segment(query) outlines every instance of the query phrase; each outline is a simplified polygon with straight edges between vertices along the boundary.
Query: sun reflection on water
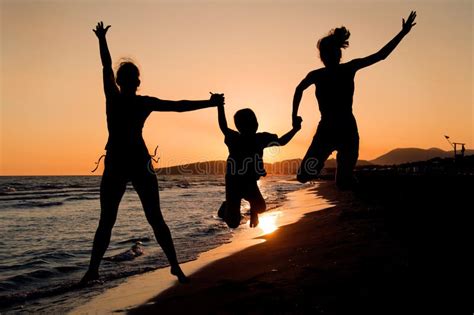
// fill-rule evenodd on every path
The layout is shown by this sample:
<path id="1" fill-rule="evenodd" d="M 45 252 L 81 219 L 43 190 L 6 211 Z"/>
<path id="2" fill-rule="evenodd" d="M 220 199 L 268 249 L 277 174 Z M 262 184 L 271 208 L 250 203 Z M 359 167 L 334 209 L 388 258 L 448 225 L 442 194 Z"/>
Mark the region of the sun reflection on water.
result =
<path id="1" fill-rule="evenodd" d="M 262 230 L 263 234 L 268 234 L 273 232 L 278 228 L 277 223 L 277 219 L 280 215 L 280 214 L 279 210 L 278 212 L 266 213 L 259 216 L 259 225 L 256 227 Z"/>

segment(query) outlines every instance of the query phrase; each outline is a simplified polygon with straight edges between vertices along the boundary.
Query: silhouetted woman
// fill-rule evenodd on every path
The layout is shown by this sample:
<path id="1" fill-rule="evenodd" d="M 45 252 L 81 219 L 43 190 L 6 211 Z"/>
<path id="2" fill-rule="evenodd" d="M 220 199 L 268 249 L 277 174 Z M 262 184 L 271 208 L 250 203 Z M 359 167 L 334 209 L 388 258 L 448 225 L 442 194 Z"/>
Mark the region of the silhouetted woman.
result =
<path id="1" fill-rule="evenodd" d="M 386 58 L 394 49 L 415 24 L 416 12 L 412 11 L 407 20 L 402 20 L 402 30 L 387 44 L 378 52 L 365 58 L 355 59 L 346 63 L 340 63 L 341 55 L 341 48 L 348 48 L 350 32 L 344 27 L 334 29 L 325 37 L 318 41 L 320 57 L 325 66 L 309 73 L 296 88 L 293 101 L 293 121 L 297 120 L 298 110 L 303 91 L 314 83 L 316 87 L 316 96 L 321 114 L 321 118 L 315 135 L 298 171 L 297 179 L 301 182 L 306 182 L 317 178 L 324 165 L 324 163 L 333 151 L 337 150 L 337 165 L 336 182 L 339 188 L 346 189 L 351 187 L 353 179 L 352 173 L 358 159 L 359 139 L 357 124 L 352 112 L 355 73 L 360 69 L 371 65 Z"/>
<path id="2" fill-rule="evenodd" d="M 138 194 L 144 209 L 147 220 L 152 227 L 157 241 L 162 248 L 168 259 L 171 266 L 171 273 L 176 276 L 180 282 L 187 282 L 186 277 L 179 266 L 170 232 L 162 216 L 159 201 L 158 181 L 151 165 L 151 159 L 142 136 L 142 129 L 145 121 L 152 111 L 167 111 L 184 112 L 223 104 L 224 99 L 222 95 L 213 94 L 210 100 L 194 101 L 168 101 L 146 96 L 141 96 L 136 94 L 137 89 L 140 84 L 139 71 L 136 65 L 130 62 L 123 62 L 118 69 L 116 79 L 112 67 L 112 63 L 106 40 L 106 33 L 110 26 L 104 27 L 101 21 L 96 27 L 94 31 L 99 41 L 101 59 L 103 67 L 103 80 L 106 103 L 107 124 L 109 135 L 106 147 L 105 167 L 102 178 L 100 190 L 101 211 L 99 224 L 95 235 L 89 268 L 82 280 L 83 283 L 99 278 L 98 270 L 101 260 L 110 242 L 111 232 L 115 222 L 120 201 L 125 191 L 127 182 L 131 181 Z"/>

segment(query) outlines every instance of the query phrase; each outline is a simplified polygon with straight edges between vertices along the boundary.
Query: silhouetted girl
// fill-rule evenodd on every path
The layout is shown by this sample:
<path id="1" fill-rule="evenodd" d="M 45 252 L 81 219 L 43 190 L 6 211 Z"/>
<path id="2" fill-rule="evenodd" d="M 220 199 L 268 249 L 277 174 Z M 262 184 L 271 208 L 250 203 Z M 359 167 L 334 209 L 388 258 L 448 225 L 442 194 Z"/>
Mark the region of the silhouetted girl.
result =
<path id="1" fill-rule="evenodd" d="M 378 52 L 365 58 L 355 59 L 346 63 L 340 63 L 341 55 L 341 48 L 348 48 L 350 32 L 344 27 L 333 30 L 325 37 L 318 41 L 318 46 L 320 53 L 320 57 L 325 66 L 309 73 L 296 88 L 293 101 L 293 121 L 297 120 L 297 114 L 303 91 L 313 84 L 316 84 L 316 96 L 321 114 L 321 118 L 315 135 L 298 171 L 297 179 L 302 183 L 317 178 L 327 159 L 333 151 L 337 151 L 337 163 L 336 184 L 343 190 L 351 187 L 353 178 L 352 173 L 358 159 L 359 139 L 356 121 L 352 112 L 355 73 L 360 69 L 371 65 L 386 58 L 394 49 L 415 24 L 416 12 L 412 11 L 407 20 L 402 20 L 402 30 L 386 45 Z"/>
<path id="2" fill-rule="evenodd" d="M 147 220 L 152 227 L 156 238 L 170 262 L 172 274 L 178 277 L 180 283 L 188 280 L 179 266 L 170 232 L 162 216 L 159 200 L 158 182 L 150 161 L 151 159 L 142 136 L 142 131 L 145 121 L 152 111 L 167 111 L 184 112 L 223 104 L 225 98 L 220 94 L 213 94 L 209 100 L 195 101 L 167 101 L 152 97 L 136 95 L 137 88 L 140 84 L 139 71 L 136 65 L 130 62 L 125 62 L 120 65 L 116 79 L 112 68 L 112 63 L 106 40 L 106 33 L 110 26 L 104 27 L 101 21 L 96 27 L 94 31 L 99 40 L 100 52 L 103 69 L 103 80 L 106 103 L 107 124 L 109 136 L 106 148 L 105 167 L 101 182 L 100 193 L 101 212 L 99 224 L 95 235 L 89 268 L 81 282 L 85 282 L 99 278 L 98 270 L 101 260 L 110 242 L 111 232 L 115 222 L 120 201 L 125 191 L 127 182 L 131 181 L 141 200 Z"/>

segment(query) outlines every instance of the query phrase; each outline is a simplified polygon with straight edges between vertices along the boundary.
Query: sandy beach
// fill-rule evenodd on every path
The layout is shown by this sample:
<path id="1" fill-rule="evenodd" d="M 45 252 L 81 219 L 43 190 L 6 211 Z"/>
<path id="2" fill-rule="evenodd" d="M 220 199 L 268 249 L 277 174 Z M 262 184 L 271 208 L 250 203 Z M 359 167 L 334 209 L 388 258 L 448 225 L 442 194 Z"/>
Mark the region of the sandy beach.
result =
<path id="1" fill-rule="evenodd" d="M 467 282 L 466 275 L 468 264 L 461 250 L 467 245 L 461 228 L 465 217 L 446 216 L 446 209 L 461 209 L 473 177 L 460 178 L 392 176 L 386 174 L 376 175 L 360 176 L 360 187 L 354 192 L 339 192 L 332 181 L 321 181 L 311 188 L 290 193 L 288 201 L 280 209 L 282 214 L 295 214 L 291 216 L 282 215 L 276 231 L 258 236 L 256 228 L 225 245 L 204 254 L 197 260 L 183 265 L 184 269 L 190 276 L 192 283 L 178 286 L 165 269 L 133 278 L 125 284 L 109 291 L 73 312 L 77 314 L 88 313 L 126 312 L 133 314 L 181 314 L 191 312 L 195 314 L 399 314 L 438 311 L 452 311 L 461 306 L 467 295 L 458 284 Z M 455 193 L 462 197 L 456 203 L 450 197 Z"/>
<path id="2" fill-rule="evenodd" d="M 194 274 L 199 274 L 200 270 L 213 263 L 252 246 L 262 243 L 267 240 L 266 236 L 277 234 L 283 226 L 297 222 L 307 213 L 319 211 L 333 206 L 327 199 L 314 195 L 314 186 L 294 192 L 288 194 L 288 200 L 280 207 L 260 216 L 260 224 L 258 228 L 251 229 L 246 226 L 239 227 L 230 243 L 225 244 L 200 255 L 197 260 L 182 264 L 183 271 L 191 277 L 191 287 L 201 282 L 198 278 L 194 279 Z M 146 303 L 160 293 L 174 286 L 182 286 L 177 283 L 174 277 L 169 274 L 169 268 L 164 268 L 148 273 L 132 277 L 122 284 L 103 293 L 84 305 L 72 310 L 71 314 L 97 314 L 101 313 L 124 312 Z"/>
<path id="3" fill-rule="evenodd" d="M 336 205 L 322 210 L 309 213 L 296 223 L 285 226 L 271 234 L 263 236 L 266 241 L 208 265 L 192 276 L 192 284 L 185 286 L 175 286 L 163 292 L 148 303 L 132 310 L 131 314 L 156 313 L 184 313 L 190 311 L 202 314 L 292 314 L 296 313 L 313 314 L 348 314 L 357 311 L 381 314 L 400 311 L 403 307 L 401 302 L 407 298 L 401 289 L 407 280 L 408 250 L 386 232 L 383 218 L 356 200 L 351 192 L 337 192 L 332 182 L 321 183 L 312 193 L 314 198 L 321 196 L 334 202 L 338 200 Z"/>

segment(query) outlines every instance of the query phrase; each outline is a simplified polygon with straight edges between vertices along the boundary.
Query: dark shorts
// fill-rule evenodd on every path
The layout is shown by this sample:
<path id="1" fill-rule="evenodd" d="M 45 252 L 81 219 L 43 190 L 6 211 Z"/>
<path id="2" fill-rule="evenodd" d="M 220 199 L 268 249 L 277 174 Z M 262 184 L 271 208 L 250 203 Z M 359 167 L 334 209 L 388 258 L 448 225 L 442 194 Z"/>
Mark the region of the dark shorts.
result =
<path id="1" fill-rule="evenodd" d="M 339 122 L 321 122 L 318 126 L 317 131 L 307 152 L 301 163 L 297 177 L 299 181 L 304 182 L 317 178 L 324 166 L 325 161 L 331 155 L 333 151 L 337 151 L 337 167 L 336 180 L 339 185 L 345 185 L 352 180 L 352 174 L 358 158 L 359 144 L 359 137 L 357 127 L 355 120 L 349 120 L 343 123 Z"/>
<path id="2" fill-rule="evenodd" d="M 226 176 L 226 200 L 221 207 L 219 214 L 225 221 L 229 227 L 234 228 L 239 226 L 241 219 L 240 207 L 242 198 L 246 200 L 250 203 L 250 211 L 260 213 L 266 211 L 266 206 L 265 201 L 258 187 L 257 182 L 254 177 L 234 176 Z"/>
<path id="3" fill-rule="evenodd" d="M 134 155 L 114 154 L 107 153 L 105 158 L 104 167 L 105 165 L 103 176 L 112 177 L 116 178 L 117 180 L 129 182 L 140 178 L 149 177 L 156 177 L 151 159 L 149 155 L 141 154 Z"/>
<path id="4" fill-rule="evenodd" d="M 131 182 L 142 200 L 142 197 L 147 199 L 151 198 L 154 199 L 158 198 L 158 181 L 151 162 L 151 158 L 146 155 L 120 155 L 107 153 L 105 160 L 105 166 L 101 182 L 101 198 L 104 203 L 108 204 L 110 200 L 114 201 L 121 198 L 126 188 L 127 183 Z"/>
<path id="5" fill-rule="evenodd" d="M 101 221 L 108 222 L 113 227 L 121 199 L 126 190 L 127 183 L 131 182 L 139 197 L 143 206 L 148 222 L 154 226 L 164 223 L 160 208 L 159 192 L 158 181 L 152 165 L 150 156 L 146 155 L 120 155 L 107 153 L 105 160 L 105 168 L 102 177 L 100 191 L 101 213 Z"/>
<path id="6" fill-rule="evenodd" d="M 105 160 L 105 167 L 100 186 L 101 217 L 114 222 L 120 201 L 127 187 L 127 183 L 131 182 L 137 193 L 142 203 L 148 221 L 152 224 L 163 223 L 160 207 L 160 201 L 158 185 L 158 181 L 151 162 L 150 156 L 144 155 L 120 155 L 107 153 Z"/>

